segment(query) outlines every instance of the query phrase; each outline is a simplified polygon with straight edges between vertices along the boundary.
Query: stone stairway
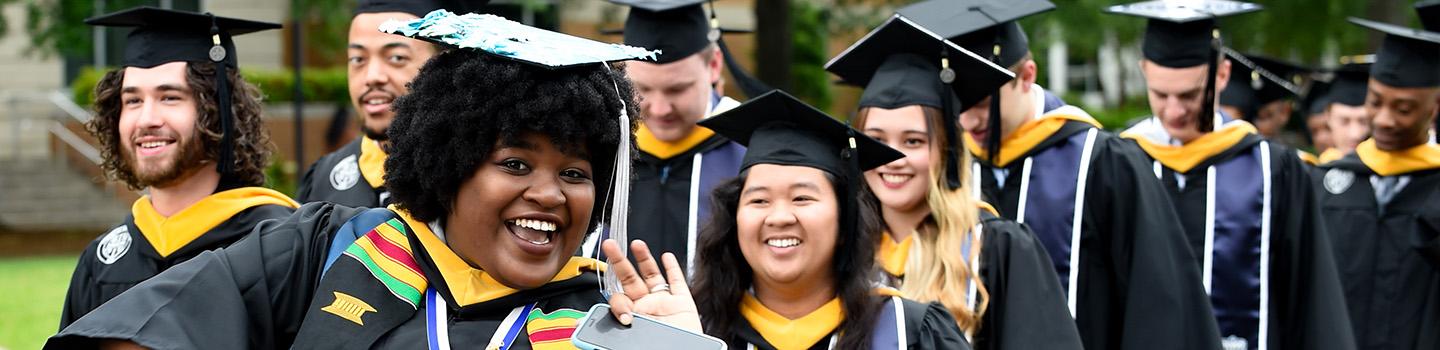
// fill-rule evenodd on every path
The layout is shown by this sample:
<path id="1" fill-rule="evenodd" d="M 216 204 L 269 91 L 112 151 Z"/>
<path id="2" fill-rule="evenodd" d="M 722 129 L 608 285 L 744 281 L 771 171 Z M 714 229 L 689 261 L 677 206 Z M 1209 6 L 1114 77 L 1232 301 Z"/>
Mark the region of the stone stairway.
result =
<path id="1" fill-rule="evenodd" d="M 61 162 L 45 161 L 0 161 L 0 230 L 24 232 L 73 231 L 91 231 L 97 234 L 123 220 L 129 211 L 128 205 L 119 201 L 108 191 L 94 185 L 92 181 L 80 172 L 72 169 Z"/>

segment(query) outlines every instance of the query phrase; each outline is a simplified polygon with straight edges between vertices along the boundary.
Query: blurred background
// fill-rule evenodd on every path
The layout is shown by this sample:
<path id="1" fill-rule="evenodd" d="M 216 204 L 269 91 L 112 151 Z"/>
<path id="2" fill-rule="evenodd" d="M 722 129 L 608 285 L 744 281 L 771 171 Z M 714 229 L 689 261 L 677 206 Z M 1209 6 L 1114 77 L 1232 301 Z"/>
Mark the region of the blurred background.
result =
<path id="1" fill-rule="evenodd" d="M 84 130 L 94 83 L 121 56 L 127 30 L 94 28 L 82 24 L 84 18 L 138 5 L 209 12 L 227 16 L 285 23 L 286 29 L 237 37 L 243 74 L 266 94 L 266 119 L 277 151 L 269 173 L 269 186 L 292 195 L 298 177 L 315 159 L 350 141 L 358 132 L 346 90 L 345 43 L 353 0 L 0 0 L 0 280 L 8 285 L 0 289 L 0 349 L 37 349 L 56 328 L 60 306 L 77 254 L 89 241 L 124 218 L 138 194 L 103 178 L 95 142 Z M 749 72 L 772 86 L 786 90 L 844 120 L 853 112 L 859 89 L 837 85 L 823 64 L 910 0 L 716 0 L 714 6 L 723 27 L 750 30 L 749 34 L 728 34 L 724 39 Z M 1101 14 L 1101 8 L 1120 3 L 1112 0 L 1054 0 L 1058 10 L 1023 20 L 1040 72 L 1039 83 L 1071 103 L 1087 109 L 1109 129 L 1121 129 L 1127 121 L 1150 114 L 1138 68 L 1141 19 Z M 1377 35 L 1344 21 L 1349 15 L 1415 26 L 1411 8 L 1414 0 L 1262 0 L 1265 11 L 1226 19 L 1222 24 L 1228 44 L 1237 51 L 1270 56 L 1317 68 L 1337 66 L 1340 57 L 1370 53 L 1379 42 Z M 601 32 L 622 27 L 627 9 L 598 0 L 493 0 L 485 11 L 531 25 L 615 43 L 622 38 Z M 1306 148 L 1302 118 L 1291 118 L 1289 137 L 1297 147 Z M 735 84 L 727 84 L 727 96 L 743 97 Z"/>

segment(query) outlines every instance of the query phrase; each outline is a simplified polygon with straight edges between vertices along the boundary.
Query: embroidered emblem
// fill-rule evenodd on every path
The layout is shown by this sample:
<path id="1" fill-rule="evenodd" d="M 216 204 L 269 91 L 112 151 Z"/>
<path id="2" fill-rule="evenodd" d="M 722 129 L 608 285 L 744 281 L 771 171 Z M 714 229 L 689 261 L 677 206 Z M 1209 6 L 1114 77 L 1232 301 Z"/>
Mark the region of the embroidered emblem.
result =
<path id="1" fill-rule="evenodd" d="M 1323 179 L 1323 184 L 1326 190 L 1332 194 L 1338 195 L 1345 192 L 1353 184 L 1355 176 L 1353 172 L 1339 169 L 1329 169 L 1326 173 Z"/>
<path id="2" fill-rule="evenodd" d="M 337 163 L 330 173 L 329 179 L 332 186 L 335 190 L 340 191 L 348 190 L 356 185 L 359 181 L 361 176 L 356 155 L 349 155 Z"/>
<path id="3" fill-rule="evenodd" d="M 1249 350 L 1248 340 L 1234 335 L 1232 335 L 1222 339 L 1222 349 L 1227 350 Z"/>
<path id="4" fill-rule="evenodd" d="M 328 312 L 357 324 L 363 326 L 362 316 L 367 312 L 376 312 L 377 310 L 367 303 L 353 296 L 344 293 L 338 292 L 333 292 L 335 296 L 335 300 L 328 306 L 321 308 L 322 311 Z"/>
<path id="5" fill-rule="evenodd" d="M 392 219 L 379 225 L 357 240 L 344 251 L 344 255 L 354 259 L 359 262 L 396 297 L 417 309 L 428 283 L 425 277 L 421 274 L 414 258 L 400 219 Z"/>
<path id="6" fill-rule="evenodd" d="M 526 320 L 526 330 L 533 349 L 539 350 L 562 349 L 575 349 L 570 340 L 580 319 L 584 318 L 585 312 L 572 309 L 560 309 L 548 314 L 537 308 L 531 311 Z"/>
<path id="7" fill-rule="evenodd" d="M 111 230 L 104 236 L 98 245 L 96 253 L 98 260 L 102 263 L 107 265 L 112 264 L 127 253 L 132 243 L 132 239 L 128 231 L 127 226 L 123 225 Z"/>

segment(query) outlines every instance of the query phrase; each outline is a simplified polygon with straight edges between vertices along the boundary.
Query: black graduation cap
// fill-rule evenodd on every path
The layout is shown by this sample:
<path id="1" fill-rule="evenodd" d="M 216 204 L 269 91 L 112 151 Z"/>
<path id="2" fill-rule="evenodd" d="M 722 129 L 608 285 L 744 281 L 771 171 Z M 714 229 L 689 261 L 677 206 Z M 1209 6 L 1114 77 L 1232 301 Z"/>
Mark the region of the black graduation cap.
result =
<path id="1" fill-rule="evenodd" d="M 680 60 L 699 52 L 714 42 L 721 51 L 726 68 L 736 80 L 737 86 L 750 98 L 774 89 L 746 73 L 736 61 L 722 38 L 722 34 L 739 33 L 749 33 L 750 31 L 721 27 L 715 14 L 712 0 L 608 0 L 614 3 L 631 6 L 623 30 L 618 32 L 624 35 L 624 44 L 661 50 L 656 63 L 665 64 Z M 706 2 L 712 2 L 711 15 L 706 16 L 703 6 Z M 616 31 L 601 31 L 610 34 Z"/>
<path id="2" fill-rule="evenodd" d="M 1418 14 L 1423 27 L 1426 31 L 1440 32 L 1440 0 L 1433 0 L 1431 1 L 1426 1 L 1415 4 L 1414 6 Z"/>
<path id="3" fill-rule="evenodd" d="M 1220 104 L 1234 107 L 1241 110 L 1246 119 L 1254 118 L 1260 107 L 1272 102 L 1288 98 L 1292 98 L 1299 95 L 1300 75 L 1306 71 L 1297 65 L 1275 59 L 1257 55 L 1245 55 L 1226 49 L 1225 54 L 1233 63 L 1229 83 L 1219 97 Z"/>
<path id="4" fill-rule="evenodd" d="M 467 12 L 471 10 L 475 10 L 489 2 L 488 0 L 359 0 L 354 10 L 354 14 L 397 12 L 410 14 L 420 18 L 435 10 L 444 9 L 460 12 Z"/>
<path id="5" fill-rule="evenodd" d="M 865 87 L 861 100 L 861 107 L 873 106 L 887 108 L 920 104 L 939 108 L 947 120 L 954 120 L 961 110 L 952 104 L 958 101 L 961 107 L 973 105 L 996 92 L 1001 86 L 1014 78 L 1014 74 L 920 26 L 903 15 L 896 14 L 827 63 L 826 69 L 840 77 L 844 83 Z M 963 149 L 957 121 L 944 124 L 943 130 L 952 142 L 944 147 L 944 155 L 948 168 L 946 172 L 947 185 L 954 189 L 959 187 L 959 154 Z M 998 116 L 997 109 L 992 109 L 992 123 Z M 998 139 L 998 127 L 990 138 Z M 998 146 L 999 141 L 994 141 L 991 146 Z"/>
<path id="6" fill-rule="evenodd" d="M 122 67 L 149 68 L 171 62 L 212 62 L 231 68 L 238 68 L 234 43 L 231 37 L 265 30 L 282 28 L 280 24 L 216 16 L 212 14 L 163 9 L 145 6 L 133 8 L 85 19 L 87 25 L 117 27 L 135 27 L 127 36 L 125 52 L 121 63 Z M 222 131 L 221 149 L 218 153 L 217 169 L 222 176 L 220 189 L 234 186 L 228 176 L 233 166 L 233 144 L 234 137 L 230 87 L 227 69 L 215 69 L 216 97 Z"/>
<path id="7" fill-rule="evenodd" d="M 1371 77 L 1387 85 L 1403 88 L 1432 87 L 1440 87 L 1440 33 L 1351 17 L 1352 23 L 1385 33 L 1384 38 L 1371 68 Z"/>
<path id="8" fill-rule="evenodd" d="M 1307 117 L 1325 112 L 1331 100 L 1329 96 L 1333 81 L 1313 80 L 1302 99 L 1301 104 Z"/>
<path id="9" fill-rule="evenodd" d="M 1209 133 L 1213 128 L 1213 104 L 1208 101 L 1215 101 L 1215 80 L 1218 67 L 1215 63 L 1219 59 L 1221 46 L 1217 18 L 1258 11 L 1262 9 L 1261 5 L 1229 0 L 1194 0 L 1186 1 L 1164 0 L 1155 0 L 1108 7 L 1104 12 L 1146 18 L 1148 22 L 1142 45 L 1142 53 L 1146 60 L 1169 68 L 1186 68 L 1208 64 L 1208 70 L 1201 113 L 1197 122 L 1200 131 Z"/>
<path id="10" fill-rule="evenodd" d="M 906 6 L 897 11 L 901 15 L 970 51 L 988 58 L 1003 67 L 1010 67 L 1019 61 L 1029 50 L 1027 35 L 1016 21 L 1022 18 L 1055 9 L 1055 5 L 1047 0 L 929 0 Z"/>
<path id="11" fill-rule="evenodd" d="M 858 177 L 859 173 L 904 157 L 901 153 L 868 137 L 823 112 L 780 90 L 773 90 L 720 114 L 703 120 L 699 124 L 747 147 L 746 153 L 741 162 L 741 170 L 757 164 L 772 164 L 813 167 L 841 177 Z M 858 168 L 850 168 L 852 159 Z"/>
<path id="12" fill-rule="evenodd" d="M 840 233 L 842 237 L 859 234 L 859 211 L 856 199 L 860 191 L 863 172 L 904 157 L 901 153 L 832 118 L 821 111 L 780 90 L 773 90 L 718 115 L 702 120 L 698 124 L 747 147 L 741 166 L 742 170 L 757 164 L 769 164 L 812 167 L 826 172 L 837 178 L 837 197 L 840 201 L 842 217 Z M 857 272 L 853 266 L 840 266 L 841 272 Z"/>
<path id="13" fill-rule="evenodd" d="M 282 28 L 280 24 L 216 16 L 209 14 L 156 8 L 143 6 L 85 19 L 87 25 L 115 27 L 135 27 L 127 36 L 125 52 L 120 66 L 127 67 L 150 68 L 161 64 L 180 61 L 191 62 L 221 62 L 230 67 L 237 67 L 234 44 L 230 37 L 266 30 Z"/>
<path id="14" fill-rule="evenodd" d="M 1339 103 L 1350 106 L 1359 107 L 1364 105 L 1368 92 L 1369 72 L 1371 68 L 1371 63 L 1348 63 L 1335 69 L 1328 98 L 1330 103 Z"/>

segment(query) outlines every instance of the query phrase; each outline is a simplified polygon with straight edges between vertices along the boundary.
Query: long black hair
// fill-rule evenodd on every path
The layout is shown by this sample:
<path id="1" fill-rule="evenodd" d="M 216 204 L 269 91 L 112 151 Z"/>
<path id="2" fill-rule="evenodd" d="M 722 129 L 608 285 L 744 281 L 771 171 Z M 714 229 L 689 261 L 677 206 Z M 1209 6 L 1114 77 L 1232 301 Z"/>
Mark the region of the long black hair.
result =
<path id="1" fill-rule="evenodd" d="M 721 183 L 712 191 L 710 219 L 699 234 L 691 291 L 702 318 L 703 328 L 707 334 L 728 340 L 735 337 L 736 325 L 744 321 L 738 309 L 742 299 L 752 285 L 754 272 L 742 255 L 739 245 L 736 217 L 740 197 L 748 172 L 743 170 L 737 178 Z M 869 196 L 868 191 L 849 190 L 844 183 L 851 183 L 826 172 L 827 178 L 835 189 L 837 203 L 854 199 L 858 204 L 859 225 L 848 235 L 843 227 L 849 218 L 839 217 L 842 224 L 835 248 L 833 270 L 833 288 L 840 299 L 845 316 L 838 328 L 840 337 L 836 347 L 844 349 L 868 348 L 881 300 L 875 296 L 873 281 L 875 274 L 875 237 L 881 229 L 881 221 L 873 205 L 874 201 L 858 200 L 852 195 Z"/>

